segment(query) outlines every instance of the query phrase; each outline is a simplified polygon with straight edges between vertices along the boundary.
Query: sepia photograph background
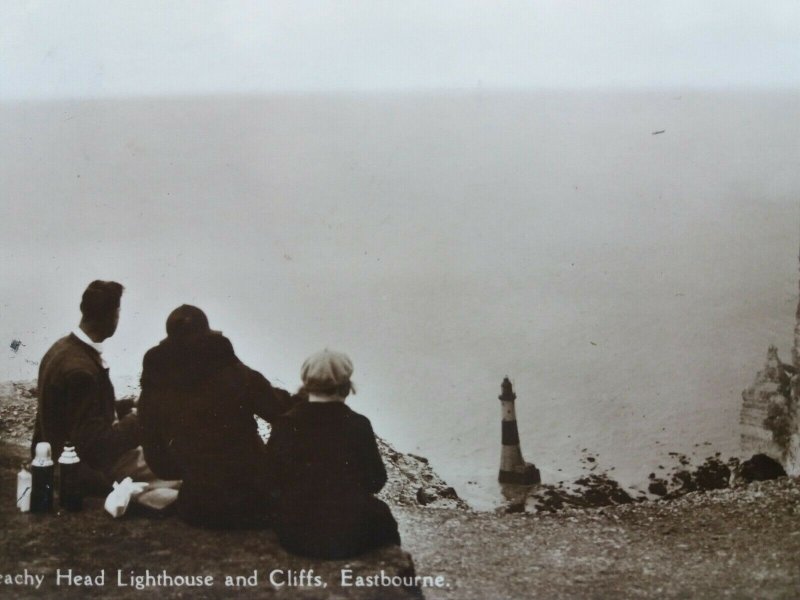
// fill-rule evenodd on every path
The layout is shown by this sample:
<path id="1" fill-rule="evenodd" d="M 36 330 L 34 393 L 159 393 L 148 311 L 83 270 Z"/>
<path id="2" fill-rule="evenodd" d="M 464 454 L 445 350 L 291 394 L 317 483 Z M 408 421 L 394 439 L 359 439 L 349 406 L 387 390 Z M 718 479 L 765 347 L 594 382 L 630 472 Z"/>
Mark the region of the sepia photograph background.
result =
<path id="1" fill-rule="evenodd" d="M 797 264 L 800 216 L 800 9 L 795 2 L 321 2 L 4 2 L 0 22 L 0 280 L 1 380 L 35 380 L 38 362 L 51 343 L 78 325 L 80 293 L 92 279 L 113 279 L 125 285 L 119 330 L 104 346 L 118 396 L 136 390 L 143 354 L 165 336 L 165 317 L 180 303 L 197 304 L 232 342 L 239 357 L 278 386 L 295 391 L 303 359 L 324 347 L 346 351 L 355 363 L 353 407 L 401 451 L 419 453 L 475 508 L 491 508 L 502 500 L 496 481 L 500 450 L 499 386 L 505 375 L 514 383 L 522 450 L 548 483 L 577 476 L 587 450 L 625 486 L 646 488 L 647 476 L 674 451 L 703 459 L 709 446 L 727 456 L 738 453 L 741 394 L 772 343 L 787 361 L 797 301 Z"/>

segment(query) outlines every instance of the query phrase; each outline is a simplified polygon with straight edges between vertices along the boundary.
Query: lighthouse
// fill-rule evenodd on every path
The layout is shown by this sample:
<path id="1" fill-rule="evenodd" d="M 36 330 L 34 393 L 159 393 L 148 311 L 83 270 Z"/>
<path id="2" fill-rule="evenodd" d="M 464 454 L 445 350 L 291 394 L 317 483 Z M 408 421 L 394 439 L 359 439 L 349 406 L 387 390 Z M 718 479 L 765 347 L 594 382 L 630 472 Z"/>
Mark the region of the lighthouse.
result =
<path id="1" fill-rule="evenodd" d="M 501 416 L 502 432 L 502 442 L 501 461 L 498 480 L 501 484 L 533 485 L 541 482 L 539 470 L 532 464 L 524 461 L 521 451 L 515 411 L 515 402 L 516 396 L 513 391 L 511 382 L 506 376 L 501 385 L 501 394 L 499 398 L 502 408 Z"/>

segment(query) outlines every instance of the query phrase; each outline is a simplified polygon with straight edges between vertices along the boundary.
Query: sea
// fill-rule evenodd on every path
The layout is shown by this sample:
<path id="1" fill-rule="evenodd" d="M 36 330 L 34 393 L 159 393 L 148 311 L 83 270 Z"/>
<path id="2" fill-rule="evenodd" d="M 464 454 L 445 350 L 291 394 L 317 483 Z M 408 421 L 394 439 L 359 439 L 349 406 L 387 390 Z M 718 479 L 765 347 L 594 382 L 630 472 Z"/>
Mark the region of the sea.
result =
<path id="1" fill-rule="evenodd" d="M 325 347 L 347 352 L 354 362 L 356 391 L 348 403 L 371 420 L 375 432 L 403 451 L 420 454 L 476 509 L 491 509 L 502 500 L 496 480 L 500 457 L 500 384 L 507 375 L 514 386 L 522 452 L 551 484 L 592 472 L 606 472 L 630 489 L 646 489 L 647 474 L 668 468 L 677 452 L 699 461 L 714 454 L 738 456 L 741 395 L 763 365 L 770 344 L 789 362 L 797 299 L 800 236 L 800 91 L 694 89 L 477 91 L 448 92 L 108 98 L 0 103 L 0 237 L 4 256 L 0 264 L 0 380 L 33 379 L 47 346 L 78 324 L 80 294 L 92 279 L 114 279 L 125 285 L 119 329 L 103 351 L 120 395 L 135 390 L 144 352 L 164 337 L 166 315 L 182 303 L 198 305 L 232 342 L 239 357 L 278 386 L 295 390 L 304 358 Z"/>

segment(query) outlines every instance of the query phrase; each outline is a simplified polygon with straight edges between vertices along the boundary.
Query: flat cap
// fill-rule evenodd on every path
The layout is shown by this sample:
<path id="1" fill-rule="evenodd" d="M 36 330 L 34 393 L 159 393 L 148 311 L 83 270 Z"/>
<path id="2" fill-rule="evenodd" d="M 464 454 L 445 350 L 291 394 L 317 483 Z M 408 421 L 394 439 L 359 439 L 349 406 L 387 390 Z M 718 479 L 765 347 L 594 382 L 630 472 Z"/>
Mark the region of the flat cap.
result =
<path id="1" fill-rule="evenodd" d="M 353 364 L 349 357 L 343 353 L 326 349 L 309 357 L 303 364 L 301 370 L 301 377 L 305 388 L 309 393 L 330 394 L 335 393 L 337 388 L 349 382 L 353 371 Z"/>

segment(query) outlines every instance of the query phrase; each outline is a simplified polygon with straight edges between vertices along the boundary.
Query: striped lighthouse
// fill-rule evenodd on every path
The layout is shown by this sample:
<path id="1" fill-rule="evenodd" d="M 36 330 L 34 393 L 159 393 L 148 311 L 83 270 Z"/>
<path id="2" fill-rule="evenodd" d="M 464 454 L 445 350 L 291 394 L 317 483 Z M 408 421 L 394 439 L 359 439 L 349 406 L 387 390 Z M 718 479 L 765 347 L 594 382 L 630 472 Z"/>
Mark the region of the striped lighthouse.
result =
<path id="1" fill-rule="evenodd" d="M 498 481 L 503 484 L 531 485 L 541 483 L 540 474 L 535 465 L 524 461 L 521 451 L 515 411 L 515 402 L 516 396 L 513 391 L 511 382 L 506 376 L 501 385 L 501 393 L 499 397 L 502 407 L 502 442 L 501 461 Z"/>

